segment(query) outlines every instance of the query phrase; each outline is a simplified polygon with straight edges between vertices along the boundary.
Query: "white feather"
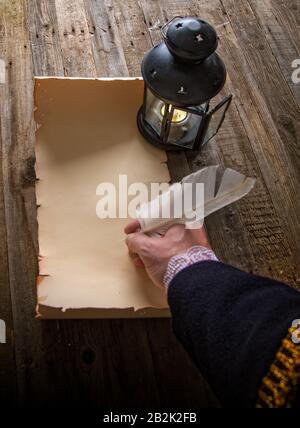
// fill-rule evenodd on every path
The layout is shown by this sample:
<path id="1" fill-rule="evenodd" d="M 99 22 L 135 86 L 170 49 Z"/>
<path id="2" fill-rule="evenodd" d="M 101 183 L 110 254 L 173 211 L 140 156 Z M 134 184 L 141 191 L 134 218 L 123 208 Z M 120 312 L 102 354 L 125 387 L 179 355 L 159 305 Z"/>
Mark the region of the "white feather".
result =
<path id="1" fill-rule="evenodd" d="M 174 224 L 184 224 L 190 228 L 199 228 L 203 223 L 204 218 L 222 208 L 240 199 L 249 193 L 254 186 L 256 180 L 245 176 L 229 168 L 224 171 L 220 185 L 217 191 L 216 186 L 216 176 L 219 166 L 211 166 L 202 169 L 184 178 L 180 183 L 176 183 L 170 187 L 168 191 L 148 203 L 144 204 L 137 212 L 137 217 L 141 225 L 141 230 L 146 233 L 159 231 L 160 235 Z M 180 217 L 174 216 L 174 211 L 175 203 L 183 199 L 184 187 L 184 183 L 192 183 L 193 192 L 196 192 L 196 183 L 204 183 L 204 197 L 201 199 L 194 194 L 192 211 L 184 214 Z M 170 201 L 170 214 L 169 218 L 161 216 Z M 191 213 L 197 213 L 197 221 L 191 222 Z M 196 201 L 201 200 L 203 201 L 197 205 Z"/>

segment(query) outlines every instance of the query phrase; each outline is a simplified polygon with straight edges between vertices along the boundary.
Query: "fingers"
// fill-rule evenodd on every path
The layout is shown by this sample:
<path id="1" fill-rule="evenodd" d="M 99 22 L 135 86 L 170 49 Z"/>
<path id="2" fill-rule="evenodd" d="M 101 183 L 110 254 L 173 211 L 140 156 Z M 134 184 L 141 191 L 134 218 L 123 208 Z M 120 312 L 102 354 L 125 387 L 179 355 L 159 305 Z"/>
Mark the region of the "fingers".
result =
<path id="1" fill-rule="evenodd" d="M 202 228 L 191 229 L 187 229 L 191 236 L 194 236 L 195 238 L 206 239 L 207 237 L 206 232 L 204 226 L 200 227 Z"/>
<path id="2" fill-rule="evenodd" d="M 140 268 L 144 268 L 145 266 L 143 262 L 140 258 L 139 256 L 135 256 L 133 260 L 134 260 L 134 262 L 135 266 Z"/>
<path id="3" fill-rule="evenodd" d="M 200 245 L 209 248 L 211 248 L 209 244 L 206 232 L 204 226 L 200 228 L 196 229 L 186 229 L 184 225 L 180 225 L 178 224 L 171 227 L 167 232 L 165 236 L 165 242 L 178 242 L 180 241 L 185 242 L 190 245 Z"/>
<path id="4" fill-rule="evenodd" d="M 124 230 L 125 234 L 129 234 L 134 233 L 140 230 L 140 224 L 138 220 L 134 220 L 125 227 Z"/>
<path id="5" fill-rule="evenodd" d="M 151 238 L 146 235 L 145 234 L 140 232 L 135 232 L 137 233 L 132 233 L 128 234 L 125 241 L 128 247 L 129 251 L 136 254 L 140 254 L 147 246 L 148 242 Z"/>
<path id="6" fill-rule="evenodd" d="M 129 255 L 133 262 L 135 266 L 141 268 L 139 267 L 143 267 L 144 268 L 145 266 L 143 262 L 139 256 L 137 256 L 139 255 L 129 251 Z"/>
<path id="7" fill-rule="evenodd" d="M 186 230 L 184 225 L 180 224 L 176 224 L 172 226 L 166 231 L 165 238 L 171 238 L 181 236 L 185 233 Z"/>
<path id="8" fill-rule="evenodd" d="M 210 246 L 205 228 L 203 225 L 200 229 L 190 229 L 189 232 L 192 237 L 197 241 L 198 241 L 200 245 L 210 248 Z"/>
<path id="9" fill-rule="evenodd" d="M 130 252 L 139 255 L 141 259 L 145 260 L 145 256 L 153 253 L 154 254 L 161 248 L 161 244 L 165 248 L 175 248 L 174 246 L 182 245 L 184 244 L 187 248 L 196 245 L 200 245 L 211 249 L 204 226 L 198 229 L 186 229 L 185 225 L 177 224 L 172 226 L 166 233 L 164 237 L 159 237 L 149 236 L 141 232 L 140 231 L 140 225 L 137 219 L 126 226 L 125 231 L 127 234 L 126 243 Z"/>

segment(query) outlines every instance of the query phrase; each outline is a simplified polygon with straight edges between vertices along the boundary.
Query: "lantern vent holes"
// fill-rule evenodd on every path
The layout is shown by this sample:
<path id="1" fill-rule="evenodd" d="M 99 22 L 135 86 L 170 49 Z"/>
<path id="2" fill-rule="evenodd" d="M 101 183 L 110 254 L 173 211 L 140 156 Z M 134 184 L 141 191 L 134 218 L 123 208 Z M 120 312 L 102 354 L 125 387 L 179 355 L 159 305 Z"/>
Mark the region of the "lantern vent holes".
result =
<path id="1" fill-rule="evenodd" d="M 203 41 L 204 41 L 204 40 L 201 34 L 199 34 L 195 36 L 195 41 L 199 43 Z"/>
<path id="2" fill-rule="evenodd" d="M 145 55 L 142 65 L 142 74 L 145 83 L 144 100 L 138 114 L 138 128 L 147 141 L 165 150 L 197 150 L 210 140 L 218 131 L 222 125 L 232 97 L 227 97 L 216 106 L 212 102 L 212 109 L 209 102 L 220 92 L 224 85 L 226 77 L 226 69 L 222 60 L 216 52 L 218 41 L 217 34 L 214 28 L 204 20 L 191 16 L 176 16 L 160 28 L 164 39 Z"/>
<path id="3" fill-rule="evenodd" d="M 187 95 L 188 93 L 188 92 L 182 85 L 177 93 L 180 95 Z"/>
<path id="4" fill-rule="evenodd" d="M 155 80 L 157 73 L 157 71 L 155 69 L 151 69 L 150 72 L 150 73 L 153 79 L 154 78 Z"/>

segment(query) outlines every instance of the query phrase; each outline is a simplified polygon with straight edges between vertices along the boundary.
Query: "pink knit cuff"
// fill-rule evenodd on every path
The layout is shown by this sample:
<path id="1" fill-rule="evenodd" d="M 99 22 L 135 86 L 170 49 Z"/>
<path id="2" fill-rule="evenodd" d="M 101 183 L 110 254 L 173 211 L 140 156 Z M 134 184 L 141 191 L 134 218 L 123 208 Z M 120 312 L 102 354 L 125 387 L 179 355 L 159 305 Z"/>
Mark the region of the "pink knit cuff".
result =
<path id="1" fill-rule="evenodd" d="M 179 272 L 188 267 L 198 262 L 211 260 L 212 261 L 219 261 L 213 251 L 205 247 L 199 246 L 193 246 L 187 252 L 172 257 L 169 262 L 164 278 L 164 283 L 167 289 L 172 280 Z"/>

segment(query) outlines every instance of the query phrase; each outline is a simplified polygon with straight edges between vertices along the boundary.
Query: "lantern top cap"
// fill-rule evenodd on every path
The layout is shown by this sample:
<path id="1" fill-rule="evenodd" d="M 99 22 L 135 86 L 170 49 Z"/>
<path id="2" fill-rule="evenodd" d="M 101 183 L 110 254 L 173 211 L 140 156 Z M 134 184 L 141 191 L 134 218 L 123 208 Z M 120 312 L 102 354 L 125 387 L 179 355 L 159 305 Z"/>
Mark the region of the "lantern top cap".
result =
<path id="1" fill-rule="evenodd" d="M 143 78 L 147 87 L 157 97 L 168 103 L 172 104 L 178 107 L 186 107 L 197 106 L 207 102 L 218 94 L 224 86 L 226 79 L 226 68 L 222 60 L 215 51 L 218 40 L 215 30 L 204 21 L 196 17 L 175 17 L 161 29 L 165 40 L 148 51 L 143 60 L 141 68 Z M 178 24 L 183 24 L 177 28 Z"/>
<path id="2" fill-rule="evenodd" d="M 169 50 L 176 58 L 178 60 L 189 62 L 199 62 L 210 56 L 217 49 L 218 43 L 218 39 L 216 31 L 210 24 L 203 20 L 196 17 L 182 17 L 178 16 L 169 21 L 162 29 L 164 40 Z"/>

